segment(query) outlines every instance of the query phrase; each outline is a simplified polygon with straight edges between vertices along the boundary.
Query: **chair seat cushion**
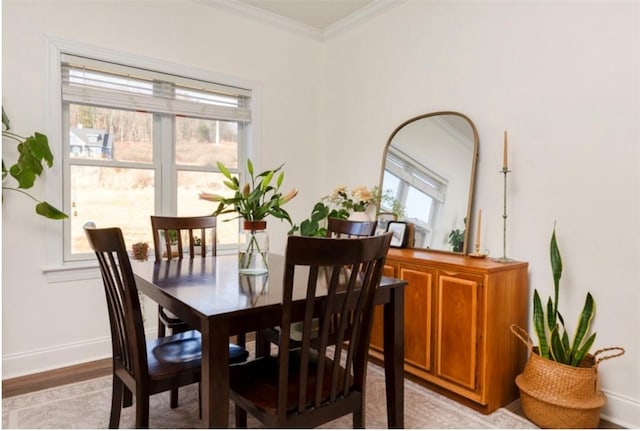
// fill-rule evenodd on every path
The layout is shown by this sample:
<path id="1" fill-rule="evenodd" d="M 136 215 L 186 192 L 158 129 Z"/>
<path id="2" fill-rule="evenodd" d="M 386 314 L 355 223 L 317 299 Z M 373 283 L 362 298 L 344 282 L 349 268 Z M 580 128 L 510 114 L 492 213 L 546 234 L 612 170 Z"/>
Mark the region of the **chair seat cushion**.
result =
<path id="1" fill-rule="evenodd" d="M 264 412 L 273 415 L 277 411 L 278 388 L 278 358 L 269 356 L 256 359 L 230 368 L 230 382 L 231 396 L 243 398 L 251 403 Z M 287 396 L 287 412 L 296 409 L 298 392 L 300 360 L 299 349 L 290 351 Z M 322 401 L 328 400 L 330 395 L 331 375 L 331 367 L 333 362 L 327 359 L 325 363 L 325 370 L 322 385 Z M 307 388 L 307 405 L 311 407 L 315 398 L 316 382 L 315 378 L 310 378 Z M 317 361 L 310 362 L 310 376 L 315 376 Z M 344 379 L 344 368 L 340 367 L 339 388 L 343 387 L 342 383 Z"/>
<path id="2" fill-rule="evenodd" d="M 147 342 L 147 351 L 149 372 L 153 380 L 162 378 L 169 374 L 174 374 L 183 370 L 187 371 L 193 368 L 196 364 L 200 364 L 202 354 L 201 335 L 199 331 L 191 330 L 164 337 L 158 338 L 154 340 Z M 248 356 L 248 352 L 243 348 L 237 345 L 229 343 L 229 350 L 230 363 L 236 363 L 245 361 Z"/>

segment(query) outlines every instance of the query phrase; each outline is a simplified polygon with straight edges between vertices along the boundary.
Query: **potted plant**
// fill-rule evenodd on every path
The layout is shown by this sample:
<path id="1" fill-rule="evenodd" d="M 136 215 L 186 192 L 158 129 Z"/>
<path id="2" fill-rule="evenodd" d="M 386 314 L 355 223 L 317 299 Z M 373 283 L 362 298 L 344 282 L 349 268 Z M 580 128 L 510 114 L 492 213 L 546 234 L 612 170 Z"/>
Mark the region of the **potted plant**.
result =
<path id="1" fill-rule="evenodd" d="M 595 313 L 595 301 L 588 291 L 574 336 L 570 337 L 565 325 L 565 320 L 558 307 L 559 297 L 559 284 L 563 268 L 554 228 L 550 245 L 550 257 L 554 283 L 554 298 L 548 297 L 545 313 L 538 291 L 534 290 L 533 307 L 533 322 L 539 345 L 534 347 L 528 333 L 516 325 L 512 325 L 511 331 L 527 345 L 530 355 L 524 370 L 515 380 L 520 392 L 523 412 L 534 423 L 543 428 L 596 428 L 599 422 L 600 412 L 607 400 L 598 385 L 597 366 L 601 361 L 624 354 L 624 349 L 617 347 L 602 349 L 591 355 L 589 351 L 595 341 L 596 333 L 589 334 L 591 322 Z M 617 352 L 606 356 L 600 356 L 608 350 Z"/>
<path id="2" fill-rule="evenodd" d="M 251 179 L 241 187 L 238 177 L 232 174 L 221 162 L 217 162 L 217 166 L 226 179 L 224 183 L 233 193 L 231 197 L 226 197 L 216 194 L 200 193 L 199 198 L 219 203 L 214 215 L 237 213 L 237 218 L 243 218 L 243 226 L 246 233 L 246 242 L 240 245 L 239 254 L 239 271 L 243 274 L 255 275 L 267 273 L 268 267 L 267 261 L 268 247 L 268 237 L 266 231 L 266 217 L 271 216 L 287 221 L 292 225 L 290 215 L 282 206 L 295 197 L 299 191 L 293 189 L 284 195 L 280 190 L 284 178 L 283 165 L 275 169 L 265 171 L 255 176 L 252 160 L 247 159 L 247 169 Z M 275 176 L 275 185 L 272 184 Z"/>
<path id="3" fill-rule="evenodd" d="M 137 242 L 133 244 L 132 243 L 133 258 L 137 260 L 147 260 L 148 256 L 149 245 L 148 242 Z"/>
<path id="4" fill-rule="evenodd" d="M 339 186 L 329 195 L 324 197 L 314 205 L 310 217 L 302 221 L 299 227 L 294 225 L 292 233 L 299 230 L 302 236 L 323 237 L 327 235 L 326 222 L 328 218 L 363 220 L 370 220 L 370 218 L 366 213 L 369 206 L 377 204 L 380 197 L 377 187 L 368 188 L 364 186 L 360 186 L 353 189 L 349 192 L 345 186 Z"/>
<path id="5" fill-rule="evenodd" d="M 463 250 L 465 230 L 454 229 L 450 231 L 448 238 L 448 242 L 452 247 L 452 252 L 462 252 Z M 466 224 L 466 217 L 465 222 Z"/>
<path id="6" fill-rule="evenodd" d="M 195 235 L 193 240 L 194 242 L 194 253 L 196 256 L 201 255 L 201 253 L 202 241 L 200 237 L 196 236 Z"/>
<path id="7" fill-rule="evenodd" d="M 21 193 L 33 199 L 36 203 L 36 213 L 50 219 L 64 219 L 68 217 L 67 215 L 47 202 L 39 200 L 23 190 L 33 187 L 36 177 L 40 176 L 44 170 L 43 162 L 50 168 L 53 164 L 53 155 L 48 144 L 48 139 L 46 135 L 36 132 L 33 135 L 26 137 L 21 136 L 11 131 L 10 126 L 10 120 L 2 107 L 2 135 L 4 139 L 12 140 L 17 142 L 17 148 L 19 155 L 18 160 L 7 169 L 3 158 L 2 163 L 2 169 L 3 191 L 13 191 Z M 17 187 L 6 186 L 5 182 L 9 177 L 9 175 L 15 179 L 18 183 Z"/>

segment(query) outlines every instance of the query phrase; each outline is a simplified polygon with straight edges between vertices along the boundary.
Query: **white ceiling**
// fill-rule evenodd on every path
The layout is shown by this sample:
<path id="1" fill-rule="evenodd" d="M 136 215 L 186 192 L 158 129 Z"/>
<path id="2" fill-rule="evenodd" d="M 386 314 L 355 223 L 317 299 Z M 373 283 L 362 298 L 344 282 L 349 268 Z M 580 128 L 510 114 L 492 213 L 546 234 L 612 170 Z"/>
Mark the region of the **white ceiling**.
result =
<path id="1" fill-rule="evenodd" d="M 321 31 L 352 15 L 362 9 L 377 1 L 375 0 L 238 0 L 248 5 L 295 21 Z"/>

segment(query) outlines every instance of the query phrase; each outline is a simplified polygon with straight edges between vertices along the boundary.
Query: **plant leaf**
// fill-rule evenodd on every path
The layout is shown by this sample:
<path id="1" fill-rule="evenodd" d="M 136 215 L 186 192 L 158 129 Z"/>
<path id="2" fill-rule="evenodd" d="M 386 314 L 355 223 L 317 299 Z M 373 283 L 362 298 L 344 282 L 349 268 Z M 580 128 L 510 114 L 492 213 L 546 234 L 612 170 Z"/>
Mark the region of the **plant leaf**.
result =
<path id="1" fill-rule="evenodd" d="M 539 350 L 540 356 L 549 359 L 549 347 L 547 341 L 545 329 L 544 314 L 541 301 L 537 290 L 534 290 L 534 303 L 533 318 L 535 330 L 537 334 L 539 342 Z"/>
<path id="2" fill-rule="evenodd" d="M 561 256 L 558 246 L 556 238 L 555 229 L 555 225 L 554 227 L 550 244 L 550 257 L 553 276 L 554 284 L 554 317 L 557 312 L 558 308 L 559 292 L 559 284 L 562 273 L 563 268 Z"/>
<path id="3" fill-rule="evenodd" d="M 574 358 L 581 346 L 583 340 L 589 330 L 592 319 L 595 313 L 595 304 L 592 296 L 588 291 L 585 301 L 581 314 L 578 325 L 573 342 L 573 347 L 570 355 Z"/>
<path id="4" fill-rule="evenodd" d="M 581 361 L 591 348 L 596 338 L 596 334 L 594 332 L 587 340 L 582 347 L 577 350 L 573 355 L 571 365 L 578 366 Z"/>
<path id="5" fill-rule="evenodd" d="M 45 201 L 36 204 L 36 213 L 50 219 L 58 220 L 68 218 L 66 214 L 62 212 Z"/>

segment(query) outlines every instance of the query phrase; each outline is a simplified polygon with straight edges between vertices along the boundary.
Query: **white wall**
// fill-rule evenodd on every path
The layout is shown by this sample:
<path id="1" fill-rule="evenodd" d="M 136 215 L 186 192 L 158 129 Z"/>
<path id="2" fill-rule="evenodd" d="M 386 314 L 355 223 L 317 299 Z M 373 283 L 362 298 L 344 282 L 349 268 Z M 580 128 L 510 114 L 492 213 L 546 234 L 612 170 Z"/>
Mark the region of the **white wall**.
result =
<path id="1" fill-rule="evenodd" d="M 507 255 L 530 263 L 530 285 L 546 297 L 552 290 L 547 246 L 555 220 L 565 268 L 560 305 L 569 323 L 575 319 L 588 289 L 598 304 L 594 326 L 598 333 L 596 347 L 625 346 L 627 355 L 601 364 L 601 381 L 609 400 L 604 415 L 625 426 L 640 428 L 640 354 L 638 345 L 640 292 L 639 80 L 640 2 L 463 2 L 409 1 L 333 37 L 323 44 L 226 11 L 189 2 L 3 1 L 3 5 L 3 104 L 10 112 L 15 131 L 46 130 L 46 35 L 259 81 L 263 89 L 263 120 L 264 166 L 286 163 L 287 183 L 302 190 L 289 209 L 296 221 L 306 217 L 315 201 L 336 185 L 377 184 L 383 147 L 393 128 L 411 116 L 441 110 L 457 110 L 471 117 L 478 129 L 481 143 L 475 208 L 483 208 L 483 248 L 491 248 L 493 257 L 502 255 L 502 132 L 508 128 L 510 138 Z M 108 333 L 102 290 L 98 280 L 47 283 L 41 269 L 46 265 L 42 240 L 48 221 L 31 214 L 31 202 L 7 194 L 3 205 L 2 308 L 3 379 L 108 355 Z M 274 224 L 272 238 L 284 233 L 287 226 Z M 325 154 L 335 152 L 329 170 Z M 44 188 L 33 190 L 41 197 Z M 12 150 L 3 148 L 3 158 Z"/>
<path id="2" fill-rule="evenodd" d="M 288 207 L 295 220 L 302 220 L 322 191 L 315 179 L 324 174 L 323 155 L 319 129 L 322 58 L 320 43 L 224 10 L 191 2 L 179 1 L 150 2 L 146 1 L 3 1 L 3 58 L 3 105 L 9 113 L 14 131 L 28 133 L 38 130 L 46 133 L 47 115 L 47 38 L 78 42 L 98 47 L 259 82 L 262 89 L 262 119 L 263 167 L 275 167 L 285 162 L 285 187 L 299 187 L 301 193 Z M 47 265 L 44 240 L 46 227 L 56 223 L 35 215 L 32 202 L 16 194 L 6 194 L 3 206 L 2 337 L 3 379 L 107 356 L 110 352 L 108 325 L 103 291 L 99 278 L 49 283 L 42 271 Z M 271 223 L 273 249 L 282 252 L 287 225 L 276 220 Z M 15 158 L 15 145 L 6 143 L 2 156 Z M 45 188 L 40 184 L 32 191 L 44 199 Z M 60 140 L 49 134 L 51 144 L 55 146 Z M 154 307 L 149 305 L 146 310 L 152 315 Z M 150 325 L 155 325 L 155 319 L 149 318 Z"/>
<path id="3" fill-rule="evenodd" d="M 640 274 L 639 151 L 640 103 L 639 34 L 640 2 L 556 2 L 426 1 L 410 0 L 361 25 L 326 42 L 326 143 L 345 156 L 335 162 L 335 170 L 354 182 L 366 177 L 372 181 L 379 175 L 381 152 L 390 133 L 403 121 L 418 114 L 452 109 L 468 115 L 479 129 L 480 149 L 474 217 L 480 207 L 483 212 L 483 248 L 490 248 L 492 256 L 502 256 L 502 145 L 504 129 L 509 131 L 511 173 L 508 182 L 507 256 L 529 262 L 531 294 L 537 288 L 545 299 L 553 292 L 548 246 L 555 220 L 564 267 L 559 306 L 572 329 L 589 290 L 598 304 L 593 326 L 598 333 L 594 348 L 624 346 L 626 355 L 603 363 L 599 368 L 603 387 L 609 399 L 603 414 L 633 428 L 640 427 L 640 365 L 639 338 Z M 353 158 L 363 159 L 358 170 L 351 169 Z"/>

